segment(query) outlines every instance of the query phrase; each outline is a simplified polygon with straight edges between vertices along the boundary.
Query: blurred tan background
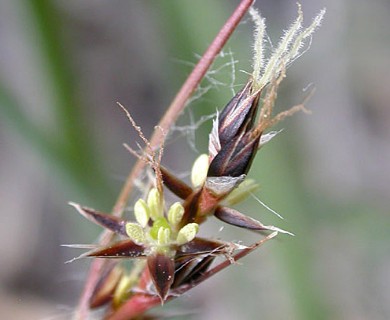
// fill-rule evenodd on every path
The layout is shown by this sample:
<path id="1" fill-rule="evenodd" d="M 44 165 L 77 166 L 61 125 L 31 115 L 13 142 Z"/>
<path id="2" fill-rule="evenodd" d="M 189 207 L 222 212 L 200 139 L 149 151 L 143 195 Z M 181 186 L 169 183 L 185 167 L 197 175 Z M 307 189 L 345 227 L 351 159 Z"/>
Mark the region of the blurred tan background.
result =
<path id="1" fill-rule="evenodd" d="M 81 290 L 89 262 L 85 260 L 63 264 L 80 252 L 59 245 L 70 243 L 92 243 L 101 230 L 77 215 L 66 203 L 71 200 L 104 211 L 109 211 L 135 159 L 121 146 L 125 142 L 135 147 L 136 134 L 115 102 L 125 105 L 148 136 L 184 79 L 238 2 L 223 0 L 52 1 L 4 0 L 0 2 L 0 205 L 0 307 L 2 319 L 70 319 Z M 317 90 L 307 106 L 313 113 L 309 115 L 299 114 L 279 125 L 285 130 L 259 153 L 251 174 L 262 185 L 257 197 L 286 218 L 281 221 L 252 199 L 240 208 L 248 214 L 268 224 L 275 224 L 296 233 L 295 237 L 282 236 L 172 304 L 170 311 L 196 311 L 195 319 L 390 319 L 390 105 L 390 2 L 386 0 L 307 0 L 302 2 L 306 26 L 323 6 L 328 9 L 322 27 L 315 33 L 310 50 L 290 67 L 279 95 L 278 105 L 279 111 L 301 102 L 313 87 Z M 247 16 L 235 32 L 199 92 L 208 91 L 189 105 L 167 145 L 163 162 L 176 172 L 185 174 L 198 153 L 206 151 L 210 121 L 193 130 L 201 116 L 211 114 L 223 106 L 246 79 L 244 71 L 250 72 L 252 24 Z M 275 45 L 283 31 L 296 17 L 296 1 L 258 0 L 255 5 L 266 19 L 269 35 Z M 258 239 L 255 235 L 228 227 L 219 232 L 222 223 L 211 221 L 206 235 L 249 243 Z"/>

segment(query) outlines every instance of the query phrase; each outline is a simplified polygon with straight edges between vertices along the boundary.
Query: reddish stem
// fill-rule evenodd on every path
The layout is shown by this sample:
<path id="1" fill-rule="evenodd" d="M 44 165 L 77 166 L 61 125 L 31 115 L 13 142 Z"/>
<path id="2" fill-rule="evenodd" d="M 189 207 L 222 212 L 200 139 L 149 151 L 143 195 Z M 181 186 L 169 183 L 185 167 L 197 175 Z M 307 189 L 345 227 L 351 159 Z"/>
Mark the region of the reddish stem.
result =
<path id="1" fill-rule="evenodd" d="M 184 108 L 187 101 L 197 87 L 216 57 L 219 53 L 239 23 L 246 12 L 252 4 L 254 0 L 241 0 L 240 4 L 236 8 L 233 13 L 223 26 L 217 35 L 191 73 L 177 94 L 159 123 L 150 140 L 151 148 L 155 148 L 161 144 L 165 136 L 177 119 Z M 104 265 L 104 261 L 96 258 L 92 263 L 89 274 L 74 317 L 75 320 L 80 320 L 87 319 L 89 311 L 89 301 L 97 282 L 98 282 L 100 273 Z M 143 161 L 138 160 L 133 168 L 126 181 L 113 209 L 112 213 L 117 216 L 121 215 L 127 203 L 135 181 L 138 177 L 145 165 Z M 105 231 L 102 236 L 101 244 L 105 246 L 111 239 L 110 232 Z"/>
<path id="2" fill-rule="evenodd" d="M 114 313 L 108 316 L 105 320 L 127 320 L 132 319 L 139 315 L 141 315 L 151 308 L 159 304 L 161 304 L 161 300 L 158 296 L 154 296 L 142 294 L 137 294 L 132 297 L 120 308 Z"/>

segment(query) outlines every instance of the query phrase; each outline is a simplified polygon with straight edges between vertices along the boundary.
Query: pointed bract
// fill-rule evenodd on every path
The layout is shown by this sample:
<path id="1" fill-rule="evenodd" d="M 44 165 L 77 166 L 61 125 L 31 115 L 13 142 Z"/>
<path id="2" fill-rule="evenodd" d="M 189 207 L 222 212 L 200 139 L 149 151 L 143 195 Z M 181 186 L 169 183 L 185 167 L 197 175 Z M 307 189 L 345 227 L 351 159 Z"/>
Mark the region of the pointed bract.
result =
<path id="1" fill-rule="evenodd" d="M 87 253 L 86 256 L 90 257 L 109 258 L 136 258 L 141 257 L 146 255 L 144 246 L 136 244 L 133 240 L 124 240 L 115 243 L 109 246 Z"/>
<path id="2" fill-rule="evenodd" d="M 112 215 L 96 211 L 94 209 L 83 207 L 78 204 L 71 202 L 68 203 L 75 208 L 79 213 L 89 220 L 120 235 L 127 236 L 125 226 L 127 222 L 126 220 L 122 219 Z"/>
<path id="3" fill-rule="evenodd" d="M 215 259 L 216 255 L 212 253 L 204 253 L 194 258 L 192 255 L 183 256 L 179 259 L 175 259 L 175 277 L 174 282 L 172 285 L 172 289 L 176 288 L 180 286 L 191 282 L 199 278 L 210 266 Z"/>
<path id="4" fill-rule="evenodd" d="M 176 177 L 170 172 L 165 168 L 162 165 L 160 169 L 161 170 L 162 178 L 165 186 L 172 192 L 177 196 L 182 199 L 186 199 L 189 195 L 190 196 L 193 191 L 191 187 L 189 186 L 184 182 Z"/>
<path id="5" fill-rule="evenodd" d="M 267 230 L 266 226 L 254 219 L 243 214 L 238 211 L 231 208 L 225 207 L 218 207 L 215 211 L 215 217 L 222 221 L 235 226 L 248 229 L 255 230 Z"/>
<path id="6" fill-rule="evenodd" d="M 281 233 L 285 233 L 290 235 L 294 235 L 292 233 L 276 227 L 274 226 L 263 225 L 262 223 L 250 217 L 245 215 L 238 211 L 234 209 L 226 207 L 218 207 L 215 211 L 215 217 L 222 221 L 235 226 L 242 228 L 259 231 L 266 231 L 264 230 L 272 231 L 276 231 Z"/>
<path id="7" fill-rule="evenodd" d="M 147 263 L 150 275 L 154 285 L 157 293 L 161 300 L 162 305 L 168 296 L 169 290 L 174 280 L 174 274 L 175 270 L 174 259 L 163 254 L 158 253 L 147 257 Z"/>
<path id="8" fill-rule="evenodd" d="M 224 242 L 216 240 L 212 240 L 198 237 L 195 237 L 193 240 L 181 246 L 177 251 L 176 258 L 187 255 L 196 256 L 197 254 L 212 253 L 218 254 L 226 252 L 226 248 L 230 245 Z"/>
<path id="9" fill-rule="evenodd" d="M 218 255 L 224 255 L 230 253 L 231 249 L 231 244 L 215 240 L 211 240 L 203 238 L 195 237 L 193 240 L 181 246 L 178 250 L 175 257 L 175 279 L 172 285 L 172 289 L 176 288 L 182 285 L 187 284 L 199 278 L 209 267 Z"/>
<path id="10" fill-rule="evenodd" d="M 184 213 L 182 219 L 178 225 L 180 228 L 189 223 L 195 222 L 199 208 L 199 200 L 202 194 L 200 189 L 199 191 L 195 192 L 192 194 L 187 198 L 186 199 L 183 204 L 184 209 Z"/>

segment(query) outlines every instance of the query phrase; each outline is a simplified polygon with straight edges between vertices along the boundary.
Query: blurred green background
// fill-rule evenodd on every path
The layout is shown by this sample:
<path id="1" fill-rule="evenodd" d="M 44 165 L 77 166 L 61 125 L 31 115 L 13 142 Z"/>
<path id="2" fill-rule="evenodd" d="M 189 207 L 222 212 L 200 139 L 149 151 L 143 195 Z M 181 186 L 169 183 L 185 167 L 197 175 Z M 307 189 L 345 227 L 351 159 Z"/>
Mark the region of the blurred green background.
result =
<path id="1" fill-rule="evenodd" d="M 90 224 L 66 204 L 71 200 L 104 211 L 110 210 L 135 159 L 121 146 L 125 142 L 136 148 L 137 136 L 116 104 L 118 100 L 127 108 L 148 136 L 185 78 L 238 2 L 223 0 L 64 1 L 4 0 L 0 2 L 0 187 L 1 202 L 0 231 L 2 245 L 0 251 L 0 307 L 3 319 L 69 319 L 79 296 L 89 263 L 85 260 L 63 264 L 79 252 L 59 245 L 69 243 L 91 243 L 97 239 L 100 229 Z M 295 233 L 295 237 L 282 236 L 194 290 L 173 304 L 170 310 L 196 310 L 195 319 L 390 319 L 390 223 L 389 215 L 390 173 L 390 2 L 386 0 L 326 0 L 302 1 L 306 26 L 323 6 L 328 9 L 323 25 L 315 34 L 310 50 L 290 67 L 280 91 L 277 108 L 283 110 L 302 101 L 313 86 L 317 90 L 307 106 L 314 112 L 310 115 L 299 114 L 278 125 L 285 130 L 259 153 L 251 173 L 260 183 L 259 198 L 286 218 L 281 221 L 252 198 L 240 209 L 267 224 L 274 224 Z M 177 173 L 188 173 L 190 164 L 199 152 L 206 152 L 210 121 L 198 126 L 198 119 L 223 107 L 251 71 L 252 24 L 247 15 L 234 34 L 198 92 L 199 97 L 192 102 L 175 129 L 167 145 L 163 162 Z M 266 19 L 269 35 L 275 45 L 283 31 L 296 17 L 296 1 L 258 0 L 255 5 Z M 211 221 L 204 235 L 249 243 L 257 239 L 256 235 L 229 227 L 219 230 L 223 223 Z"/>

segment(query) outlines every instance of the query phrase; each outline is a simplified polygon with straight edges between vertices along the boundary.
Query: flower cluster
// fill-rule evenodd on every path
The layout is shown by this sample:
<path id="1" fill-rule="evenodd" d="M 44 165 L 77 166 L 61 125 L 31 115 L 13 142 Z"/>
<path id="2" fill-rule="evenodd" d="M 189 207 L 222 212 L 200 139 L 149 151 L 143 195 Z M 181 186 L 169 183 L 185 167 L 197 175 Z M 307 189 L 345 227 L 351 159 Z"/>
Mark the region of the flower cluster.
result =
<path id="1" fill-rule="evenodd" d="M 191 174 L 191 186 L 178 178 L 151 157 L 145 157 L 155 172 L 156 180 L 155 187 L 150 188 L 145 199 L 139 198 L 134 205 L 135 221 L 130 221 L 71 203 L 86 218 L 115 233 L 119 239 L 107 246 L 96 248 L 79 257 L 105 258 L 112 262 L 121 259 L 131 259 L 135 261 L 129 273 L 117 263 L 108 263 L 91 299 L 91 306 L 95 307 L 111 301 L 114 309 L 133 298 L 141 304 L 157 297 L 162 303 L 177 296 L 201 282 L 221 268 L 211 266 L 217 256 L 224 256 L 230 264 L 238 257 L 233 252 L 245 250 L 244 246 L 218 240 L 202 238 L 197 236 L 200 225 L 212 216 L 228 224 L 254 231 L 273 231 L 268 240 L 279 232 L 290 233 L 273 226 L 268 226 L 230 207 L 244 199 L 257 188 L 257 184 L 246 177 L 258 149 L 275 136 L 276 132 L 265 133 L 267 129 L 285 117 L 304 108 L 300 105 L 273 117 L 272 113 L 279 84 L 285 76 L 285 67 L 298 56 L 305 39 L 309 37 L 320 23 L 324 12 L 320 13 L 306 30 L 301 25 L 303 17 L 300 7 L 297 19 L 283 37 L 268 60 L 263 60 L 264 22 L 255 10 L 251 12 L 256 28 L 254 70 L 252 75 L 244 86 L 227 104 L 214 120 L 209 139 L 208 154 L 202 154 L 195 160 Z M 169 190 L 181 200 L 167 206 L 164 199 L 165 188 Z"/>

